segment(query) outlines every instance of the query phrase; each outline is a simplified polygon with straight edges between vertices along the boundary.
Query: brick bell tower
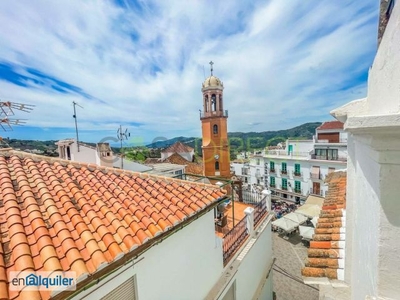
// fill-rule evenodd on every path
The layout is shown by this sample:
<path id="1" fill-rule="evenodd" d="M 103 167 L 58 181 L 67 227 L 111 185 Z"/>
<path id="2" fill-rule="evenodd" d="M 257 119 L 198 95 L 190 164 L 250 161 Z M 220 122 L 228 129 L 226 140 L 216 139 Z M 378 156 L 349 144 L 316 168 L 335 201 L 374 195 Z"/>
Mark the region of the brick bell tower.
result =
<path id="1" fill-rule="evenodd" d="M 227 129 L 227 125 L 228 111 L 223 109 L 223 84 L 220 79 L 213 75 L 213 61 L 210 62 L 211 70 L 211 74 L 204 82 L 202 86 L 203 100 L 203 110 L 200 114 L 200 118 L 202 125 L 202 144 L 203 166 L 203 175 L 206 176 L 230 178 L 230 156 Z"/>

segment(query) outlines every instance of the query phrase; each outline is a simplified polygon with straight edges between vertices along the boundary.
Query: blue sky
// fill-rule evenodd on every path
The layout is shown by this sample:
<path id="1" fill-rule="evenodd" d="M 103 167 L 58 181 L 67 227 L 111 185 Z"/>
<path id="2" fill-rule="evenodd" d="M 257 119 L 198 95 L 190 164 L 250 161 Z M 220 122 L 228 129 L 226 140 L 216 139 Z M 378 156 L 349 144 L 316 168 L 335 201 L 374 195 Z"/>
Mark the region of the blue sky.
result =
<path id="1" fill-rule="evenodd" d="M 128 128 L 135 143 L 148 142 L 157 137 L 200 136 L 201 130 L 198 111 L 202 106 L 201 85 L 205 75 L 209 75 L 209 61 L 214 60 L 214 74 L 224 82 L 224 106 L 229 110 L 228 131 L 263 131 L 290 128 L 309 121 L 331 120 L 329 111 L 347 102 L 366 96 L 367 75 L 376 51 L 379 0 L 304 1 L 300 0 L 287 1 L 277 0 L 244 2 L 240 0 L 234 1 L 134 1 L 126 0 L 104 1 L 0 1 L 0 100 L 36 105 L 31 114 L 17 113 L 16 118 L 28 119 L 27 125 L 10 132 L 0 133 L 4 137 L 30 139 L 60 139 L 75 136 L 72 101 L 78 102 L 83 108 L 77 108 L 81 140 L 92 142 L 114 137 L 120 124 Z"/>

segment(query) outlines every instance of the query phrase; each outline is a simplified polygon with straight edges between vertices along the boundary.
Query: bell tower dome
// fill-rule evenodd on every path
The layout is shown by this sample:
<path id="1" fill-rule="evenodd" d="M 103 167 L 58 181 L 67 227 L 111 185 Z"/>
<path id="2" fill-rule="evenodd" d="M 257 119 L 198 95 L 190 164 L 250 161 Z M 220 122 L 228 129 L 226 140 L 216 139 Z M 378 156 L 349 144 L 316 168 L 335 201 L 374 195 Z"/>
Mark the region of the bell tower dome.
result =
<path id="1" fill-rule="evenodd" d="M 227 126 L 228 111 L 224 110 L 223 99 L 223 91 L 224 87 L 222 81 L 217 77 L 213 75 L 213 61 L 210 62 L 211 70 L 211 75 L 203 82 L 201 91 L 203 95 L 203 110 L 200 114 L 200 118 L 202 125 L 202 143 L 203 165 L 203 172 L 205 176 L 217 176 L 226 178 L 230 178 L 230 157 L 228 141 Z"/>

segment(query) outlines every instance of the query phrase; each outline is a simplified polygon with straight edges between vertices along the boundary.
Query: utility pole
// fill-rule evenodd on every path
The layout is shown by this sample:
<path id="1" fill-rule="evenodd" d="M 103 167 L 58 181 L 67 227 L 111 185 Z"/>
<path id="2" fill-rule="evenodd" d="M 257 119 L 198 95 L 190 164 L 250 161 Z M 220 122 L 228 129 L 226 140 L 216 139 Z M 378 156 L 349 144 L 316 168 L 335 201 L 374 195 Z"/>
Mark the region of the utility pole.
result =
<path id="1" fill-rule="evenodd" d="M 79 144 L 78 128 L 77 124 L 76 107 L 77 106 L 81 107 L 82 109 L 83 107 L 79 105 L 79 104 L 74 101 L 73 102 L 74 113 L 73 117 L 75 120 L 76 137 L 77 141 L 77 148 L 78 152 L 80 151 Z"/>
<path id="2" fill-rule="evenodd" d="M 117 131 L 117 138 L 120 142 L 120 146 L 121 164 L 121 169 L 123 169 L 123 156 L 124 156 L 122 152 L 122 147 L 123 141 L 128 139 L 129 136 L 130 138 L 130 134 L 126 128 L 124 132 L 121 125 Z"/>

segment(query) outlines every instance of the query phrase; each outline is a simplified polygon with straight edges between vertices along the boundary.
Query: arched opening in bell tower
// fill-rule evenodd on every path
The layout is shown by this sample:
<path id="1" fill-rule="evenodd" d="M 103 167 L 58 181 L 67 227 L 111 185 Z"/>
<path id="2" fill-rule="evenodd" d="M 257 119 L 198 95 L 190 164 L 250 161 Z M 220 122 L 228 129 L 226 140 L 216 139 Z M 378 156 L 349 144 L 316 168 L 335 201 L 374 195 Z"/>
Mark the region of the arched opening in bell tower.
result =
<path id="1" fill-rule="evenodd" d="M 205 107 L 205 112 L 208 112 L 209 102 L 208 95 L 205 95 L 204 99 Z"/>
<path id="2" fill-rule="evenodd" d="M 212 111 L 216 111 L 217 109 L 216 110 L 217 104 L 216 95 L 214 94 L 212 94 L 211 99 Z"/>

